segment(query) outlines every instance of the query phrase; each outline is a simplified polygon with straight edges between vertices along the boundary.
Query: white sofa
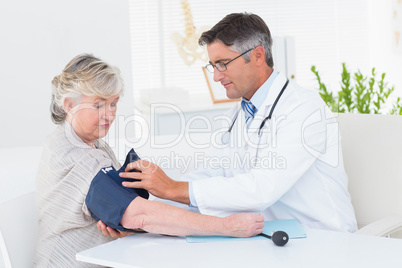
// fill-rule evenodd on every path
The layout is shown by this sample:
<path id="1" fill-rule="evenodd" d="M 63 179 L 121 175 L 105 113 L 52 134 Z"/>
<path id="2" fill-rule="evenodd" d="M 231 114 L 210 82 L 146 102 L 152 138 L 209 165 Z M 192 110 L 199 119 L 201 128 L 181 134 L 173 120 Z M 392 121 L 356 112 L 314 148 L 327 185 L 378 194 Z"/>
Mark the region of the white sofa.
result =
<path id="1" fill-rule="evenodd" d="M 402 223 L 402 116 L 378 115 L 350 114 L 339 114 L 338 120 L 342 138 L 342 144 L 345 168 L 349 178 L 349 191 L 351 195 L 359 228 L 363 228 L 357 231 L 362 234 L 369 234 L 381 236 L 393 233 L 393 237 L 402 238 L 402 232 L 397 231 L 401 229 Z"/>

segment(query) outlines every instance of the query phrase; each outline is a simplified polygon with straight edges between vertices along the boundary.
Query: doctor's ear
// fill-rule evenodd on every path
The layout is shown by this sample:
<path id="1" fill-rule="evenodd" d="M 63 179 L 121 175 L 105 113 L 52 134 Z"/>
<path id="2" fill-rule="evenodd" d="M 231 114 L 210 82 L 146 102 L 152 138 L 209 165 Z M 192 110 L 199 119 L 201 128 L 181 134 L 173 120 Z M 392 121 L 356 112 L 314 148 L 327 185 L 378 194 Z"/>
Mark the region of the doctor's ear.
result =
<path id="1" fill-rule="evenodd" d="M 265 49 L 261 46 L 257 46 L 254 50 L 254 59 L 257 65 L 261 65 L 265 63 L 266 62 L 265 57 Z M 249 56 L 253 57 L 252 55 Z"/>

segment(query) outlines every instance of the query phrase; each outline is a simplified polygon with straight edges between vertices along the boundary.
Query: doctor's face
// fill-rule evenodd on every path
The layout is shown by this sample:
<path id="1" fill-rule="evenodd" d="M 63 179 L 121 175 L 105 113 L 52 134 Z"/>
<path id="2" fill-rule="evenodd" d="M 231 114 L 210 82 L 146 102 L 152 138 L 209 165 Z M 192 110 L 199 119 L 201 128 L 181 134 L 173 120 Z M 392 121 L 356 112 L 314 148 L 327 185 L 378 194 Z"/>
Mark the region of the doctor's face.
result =
<path id="1" fill-rule="evenodd" d="M 214 68 L 214 81 L 219 82 L 225 87 L 227 98 L 234 99 L 244 97 L 249 100 L 258 88 L 255 77 L 256 74 L 255 67 L 252 60 L 250 62 L 246 62 L 242 56 L 232 61 L 226 66 L 228 70 L 221 72 Z M 216 41 L 206 46 L 209 55 L 210 63 L 214 65 L 217 63 L 227 63 L 241 54 L 232 50 L 219 41 Z M 250 53 L 254 53 L 252 49 Z"/>

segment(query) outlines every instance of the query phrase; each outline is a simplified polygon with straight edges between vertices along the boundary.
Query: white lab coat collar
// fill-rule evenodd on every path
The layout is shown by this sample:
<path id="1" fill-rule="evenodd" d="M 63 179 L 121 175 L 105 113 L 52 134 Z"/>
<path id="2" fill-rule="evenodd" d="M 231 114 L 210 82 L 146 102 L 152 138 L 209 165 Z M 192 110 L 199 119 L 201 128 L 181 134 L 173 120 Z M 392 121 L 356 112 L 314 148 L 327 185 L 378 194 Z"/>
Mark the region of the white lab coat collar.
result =
<path id="1" fill-rule="evenodd" d="M 281 72 L 279 72 L 270 89 L 267 97 L 264 101 L 254 118 L 249 128 L 249 134 L 254 133 L 258 133 L 259 129 L 260 126 L 262 122 L 268 115 L 272 106 L 280 92 L 287 80 L 286 76 Z M 278 107 L 277 105 L 275 109 L 279 108 Z"/>

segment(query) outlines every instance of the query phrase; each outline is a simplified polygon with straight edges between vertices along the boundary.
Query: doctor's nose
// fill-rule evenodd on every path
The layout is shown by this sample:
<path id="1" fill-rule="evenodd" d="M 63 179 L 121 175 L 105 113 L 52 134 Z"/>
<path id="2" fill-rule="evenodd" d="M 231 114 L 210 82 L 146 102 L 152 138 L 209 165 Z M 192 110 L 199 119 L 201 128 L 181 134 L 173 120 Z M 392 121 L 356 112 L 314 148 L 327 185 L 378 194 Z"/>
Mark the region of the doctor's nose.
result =
<path id="1" fill-rule="evenodd" d="M 216 66 L 214 69 L 214 77 L 213 77 L 215 82 L 218 82 L 223 79 L 224 75 L 224 73 L 217 70 Z"/>

